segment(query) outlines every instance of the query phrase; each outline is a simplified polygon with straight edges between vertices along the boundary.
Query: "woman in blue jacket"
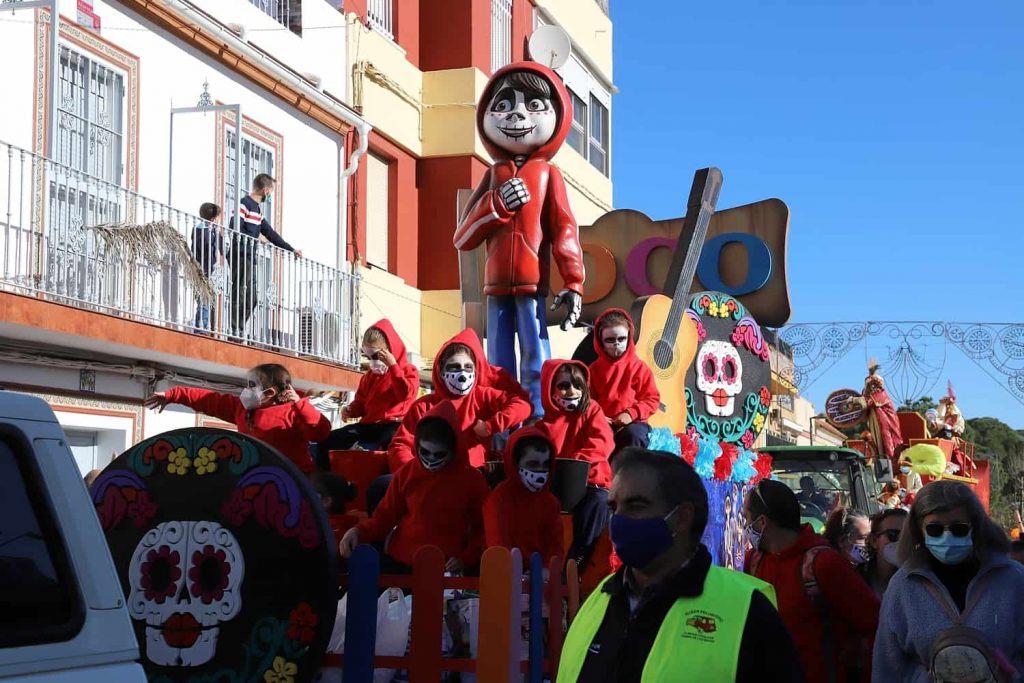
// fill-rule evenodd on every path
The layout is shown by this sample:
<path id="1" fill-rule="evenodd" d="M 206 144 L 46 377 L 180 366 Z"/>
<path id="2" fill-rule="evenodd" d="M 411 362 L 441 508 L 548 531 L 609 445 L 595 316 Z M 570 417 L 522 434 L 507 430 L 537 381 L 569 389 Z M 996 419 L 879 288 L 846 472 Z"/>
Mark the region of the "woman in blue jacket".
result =
<path id="1" fill-rule="evenodd" d="M 992 680 L 1012 680 L 1013 674 L 1024 674 L 1024 567 L 1007 559 L 1008 539 L 1002 529 L 988 517 L 973 490 L 958 481 L 943 480 L 929 484 L 918 493 L 900 537 L 898 554 L 903 564 L 890 583 L 883 600 L 873 658 L 872 681 L 918 683 L 962 680 L 940 671 L 962 665 L 964 648 L 942 648 L 943 644 L 964 644 L 964 634 L 982 644 L 975 662 L 993 667 L 1006 677 Z M 947 630 L 957 626 L 971 628 L 973 632 Z"/>

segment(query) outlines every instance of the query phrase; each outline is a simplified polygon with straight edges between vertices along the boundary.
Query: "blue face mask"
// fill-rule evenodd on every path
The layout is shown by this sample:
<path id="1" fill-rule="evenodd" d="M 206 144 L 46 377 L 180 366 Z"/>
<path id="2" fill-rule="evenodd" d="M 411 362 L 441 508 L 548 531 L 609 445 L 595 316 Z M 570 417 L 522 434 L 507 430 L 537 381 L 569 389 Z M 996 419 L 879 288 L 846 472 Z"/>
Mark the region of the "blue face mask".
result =
<path id="1" fill-rule="evenodd" d="M 970 535 L 960 538 L 954 536 L 948 528 L 940 537 L 925 536 L 925 545 L 934 558 L 945 565 L 957 565 L 968 559 L 973 554 L 973 541 Z"/>
<path id="2" fill-rule="evenodd" d="M 908 466 L 901 466 L 900 468 L 900 472 L 904 474 L 909 474 L 911 470 L 912 469 Z"/>
<path id="3" fill-rule="evenodd" d="M 668 526 L 666 519 L 675 513 L 674 509 L 663 517 L 643 518 L 633 518 L 618 514 L 612 514 L 609 525 L 609 532 L 616 554 L 626 566 L 639 569 L 646 567 L 672 547 L 674 535 Z"/>

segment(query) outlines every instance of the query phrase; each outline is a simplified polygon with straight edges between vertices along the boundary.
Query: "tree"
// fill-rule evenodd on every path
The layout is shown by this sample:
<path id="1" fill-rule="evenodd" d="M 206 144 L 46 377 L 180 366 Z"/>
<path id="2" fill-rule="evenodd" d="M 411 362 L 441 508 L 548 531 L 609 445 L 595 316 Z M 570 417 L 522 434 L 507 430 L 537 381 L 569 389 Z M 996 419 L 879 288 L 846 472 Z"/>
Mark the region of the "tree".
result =
<path id="1" fill-rule="evenodd" d="M 990 511 L 993 517 L 1006 525 L 1012 524 L 1014 510 L 1024 510 L 1024 432 L 1015 430 L 996 418 L 981 417 L 968 419 L 964 438 L 977 444 L 977 453 L 990 461 Z"/>
<path id="2" fill-rule="evenodd" d="M 938 404 L 929 396 L 923 396 L 911 402 L 908 398 L 897 410 L 901 412 L 916 412 L 924 416 L 929 409 L 938 409 Z"/>

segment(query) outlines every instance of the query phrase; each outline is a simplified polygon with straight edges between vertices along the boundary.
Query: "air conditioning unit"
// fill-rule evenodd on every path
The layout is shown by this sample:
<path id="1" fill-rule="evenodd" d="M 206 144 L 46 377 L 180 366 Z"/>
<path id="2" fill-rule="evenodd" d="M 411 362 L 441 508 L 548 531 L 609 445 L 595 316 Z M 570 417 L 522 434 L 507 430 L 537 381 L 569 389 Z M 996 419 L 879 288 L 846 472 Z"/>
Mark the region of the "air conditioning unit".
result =
<path id="1" fill-rule="evenodd" d="M 313 355 L 330 358 L 340 358 L 343 327 L 341 316 L 337 313 L 329 312 L 324 312 L 319 320 L 313 309 L 309 307 L 299 309 L 299 338 L 298 351 L 302 354 Z"/>

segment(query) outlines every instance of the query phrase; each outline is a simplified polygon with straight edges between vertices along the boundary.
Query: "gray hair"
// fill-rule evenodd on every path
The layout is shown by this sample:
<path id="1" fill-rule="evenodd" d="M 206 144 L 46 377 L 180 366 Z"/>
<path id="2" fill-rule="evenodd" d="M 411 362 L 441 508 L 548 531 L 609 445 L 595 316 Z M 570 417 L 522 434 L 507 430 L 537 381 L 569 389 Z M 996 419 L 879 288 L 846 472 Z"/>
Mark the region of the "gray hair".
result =
<path id="1" fill-rule="evenodd" d="M 979 499 L 972 489 L 963 483 L 952 480 L 938 480 L 927 485 L 917 493 L 902 531 L 897 552 L 899 559 L 903 562 L 918 566 L 927 563 L 928 553 L 924 543 L 923 520 L 929 515 L 963 508 L 968 513 L 975 557 L 983 561 L 993 553 L 1006 553 L 1009 549 L 1009 541 L 1003 529 L 987 515 Z"/>

